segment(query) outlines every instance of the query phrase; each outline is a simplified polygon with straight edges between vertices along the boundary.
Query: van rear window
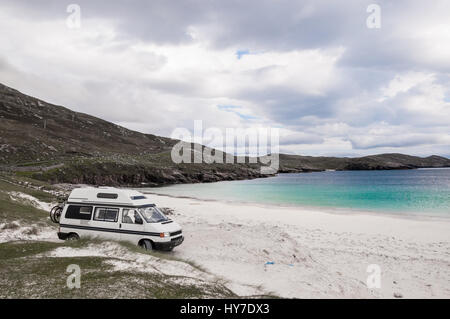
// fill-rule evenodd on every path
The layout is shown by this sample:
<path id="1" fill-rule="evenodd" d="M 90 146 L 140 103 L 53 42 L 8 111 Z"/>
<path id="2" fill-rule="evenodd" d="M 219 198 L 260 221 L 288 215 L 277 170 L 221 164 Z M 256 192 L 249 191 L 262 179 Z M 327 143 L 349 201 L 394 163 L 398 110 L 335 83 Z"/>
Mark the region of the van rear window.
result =
<path id="1" fill-rule="evenodd" d="M 92 215 L 92 211 L 93 207 L 91 206 L 87 206 L 69 205 L 66 212 L 65 217 L 65 218 L 70 219 L 90 220 Z"/>

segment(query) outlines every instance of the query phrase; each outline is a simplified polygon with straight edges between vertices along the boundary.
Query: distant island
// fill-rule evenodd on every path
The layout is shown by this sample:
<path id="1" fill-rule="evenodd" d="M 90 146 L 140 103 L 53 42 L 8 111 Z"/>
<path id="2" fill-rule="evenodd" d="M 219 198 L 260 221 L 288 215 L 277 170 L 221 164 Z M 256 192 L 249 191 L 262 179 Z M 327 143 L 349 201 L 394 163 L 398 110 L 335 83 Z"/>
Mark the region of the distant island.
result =
<path id="1" fill-rule="evenodd" d="M 171 148 L 179 141 L 172 139 L 133 131 L 107 121 L 82 113 L 75 112 L 61 106 L 54 105 L 22 93 L 0 83 L 0 170 L 51 183 L 79 183 L 97 185 L 156 186 L 171 184 L 209 182 L 258 178 L 268 176 L 261 174 L 259 164 L 244 163 L 240 164 L 174 164 L 170 156 Z M 280 165 L 278 173 L 292 173 L 331 170 L 378 170 L 450 167 L 450 159 L 434 155 L 424 158 L 400 154 L 382 154 L 356 158 L 320 157 L 280 154 Z"/>

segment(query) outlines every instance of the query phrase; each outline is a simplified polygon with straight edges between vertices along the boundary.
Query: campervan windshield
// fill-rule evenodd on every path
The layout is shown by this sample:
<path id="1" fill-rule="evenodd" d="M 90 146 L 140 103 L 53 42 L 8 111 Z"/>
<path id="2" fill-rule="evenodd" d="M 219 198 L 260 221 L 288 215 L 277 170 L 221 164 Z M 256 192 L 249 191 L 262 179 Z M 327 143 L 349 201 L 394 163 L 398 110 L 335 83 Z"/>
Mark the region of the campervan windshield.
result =
<path id="1" fill-rule="evenodd" d="M 168 219 L 157 207 L 152 206 L 148 207 L 144 207 L 137 209 L 148 223 L 155 223 L 167 221 Z"/>

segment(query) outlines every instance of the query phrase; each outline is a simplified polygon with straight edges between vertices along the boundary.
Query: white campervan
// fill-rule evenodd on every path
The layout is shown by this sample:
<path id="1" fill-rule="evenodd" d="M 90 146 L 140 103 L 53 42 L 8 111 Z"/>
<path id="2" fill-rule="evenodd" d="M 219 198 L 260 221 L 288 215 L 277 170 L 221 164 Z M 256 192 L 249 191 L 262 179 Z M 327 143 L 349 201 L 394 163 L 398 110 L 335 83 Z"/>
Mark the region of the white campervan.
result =
<path id="1" fill-rule="evenodd" d="M 76 239 L 84 237 L 94 237 L 131 242 L 147 249 L 154 249 L 171 250 L 182 243 L 184 239 L 181 228 L 178 224 L 165 216 L 145 194 L 136 191 L 105 187 L 75 188 L 71 193 L 61 212 L 58 235 L 59 239 Z"/>

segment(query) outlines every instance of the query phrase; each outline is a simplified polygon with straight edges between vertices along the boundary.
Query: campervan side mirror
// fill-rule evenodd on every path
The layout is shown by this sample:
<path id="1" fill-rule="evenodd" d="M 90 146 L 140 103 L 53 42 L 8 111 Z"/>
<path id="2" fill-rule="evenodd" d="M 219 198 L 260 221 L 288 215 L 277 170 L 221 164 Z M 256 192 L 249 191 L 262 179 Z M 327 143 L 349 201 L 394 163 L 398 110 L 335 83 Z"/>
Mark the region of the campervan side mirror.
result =
<path id="1" fill-rule="evenodd" d="M 135 224 L 143 224 L 143 220 L 139 217 L 136 217 L 135 220 Z"/>

